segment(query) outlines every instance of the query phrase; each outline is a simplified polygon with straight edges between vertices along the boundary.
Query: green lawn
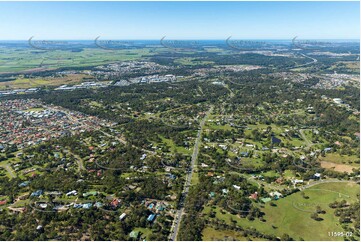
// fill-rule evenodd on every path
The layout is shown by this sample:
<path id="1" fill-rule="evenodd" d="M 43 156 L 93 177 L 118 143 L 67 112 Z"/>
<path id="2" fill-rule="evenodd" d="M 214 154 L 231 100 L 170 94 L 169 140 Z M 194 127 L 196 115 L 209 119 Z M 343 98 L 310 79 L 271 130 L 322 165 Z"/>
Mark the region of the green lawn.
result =
<path id="1" fill-rule="evenodd" d="M 206 129 L 219 130 L 230 130 L 234 129 L 229 125 L 227 124 L 225 125 L 218 125 L 212 122 L 207 122 L 204 128 Z"/>
<path id="2" fill-rule="evenodd" d="M 268 177 L 280 177 L 280 174 L 275 171 L 271 170 L 269 171 L 268 171 L 264 173 L 262 173 L 263 176 Z"/>
<path id="3" fill-rule="evenodd" d="M 195 170 L 192 175 L 191 184 L 192 185 L 197 185 L 199 182 L 199 175 L 197 170 L 195 168 Z"/>
<path id="4" fill-rule="evenodd" d="M 148 228 L 137 227 L 132 230 L 137 231 L 138 231 L 142 234 L 140 236 L 142 239 L 149 240 L 149 236 L 152 234 L 152 230 Z"/>
<path id="5" fill-rule="evenodd" d="M 291 178 L 295 177 L 295 175 L 294 171 L 290 170 L 285 170 L 283 176 L 286 178 Z"/>
<path id="6" fill-rule="evenodd" d="M 305 146 L 306 146 L 305 142 L 301 139 L 296 138 L 292 138 L 291 140 L 284 139 L 286 140 L 286 144 L 288 142 L 292 145 L 296 147 Z"/>
<path id="7" fill-rule="evenodd" d="M 159 135 L 159 136 L 162 140 L 163 143 L 170 147 L 170 151 L 174 152 L 172 153 L 176 153 L 191 154 L 192 152 L 192 150 L 189 150 L 183 147 L 180 147 L 174 144 L 173 140 L 164 138 L 164 137 Z"/>
<path id="8" fill-rule="evenodd" d="M 19 200 L 10 207 L 18 208 L 19 207 L 23 207 L 29 204 L 30 202 L 30 200 L 28 199 L 24 200 Z"/>
<path id="9" fill-rule="evenodd" d="M 247 167 L 249 166 L 260 167 L 264 165 L 264 162 L 260 159 L 262 158 L 255 158 L 257 159 L 253 158 L 252 158 L 245 157 L 241 158 L 241 163 L 240 161 L 241 166 L 244 165 Z"/>

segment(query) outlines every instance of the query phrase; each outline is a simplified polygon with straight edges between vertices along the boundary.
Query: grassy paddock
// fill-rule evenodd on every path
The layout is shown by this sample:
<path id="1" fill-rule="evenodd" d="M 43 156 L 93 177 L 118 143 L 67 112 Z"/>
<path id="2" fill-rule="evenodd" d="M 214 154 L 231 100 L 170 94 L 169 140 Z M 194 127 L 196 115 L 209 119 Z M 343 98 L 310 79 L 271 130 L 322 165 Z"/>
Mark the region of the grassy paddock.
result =
<path id="1" fill-rule="evenodd" d="M 352 183 L 329 183 L 318 185 L 308 189 L 304 190 L 305 195 L 309 197 L 308 199 L 303 198 L 300 191 L 287 197 L 273 202 L 278 206 L 274 207 L 268 203 L 261 209 L 265 214 L 266 223 L 259 220 L 249 221 L 248 219 L 233 215 L 227 212 L 221 214 L 221 208 L 217 207 L 214 209 L 217 218 L 223 220 L 227 223 L 231 224 L 231 219 L 236 220 L 238 225 L 242 227 L 249 228 L 253 227 L 261 232 L 268 234 L 273 234 L 277 236 L 281 236 L 286 233 L 290 235 L 293 239 L 300 240 L 301 238 L 305 240 L 343 240 L 343 237 L 329 237 L 328 232 L 334 231 L 347 232 L 341 226 L 337 218 L 334 214 L 334 210 L 329 207 L 329 203 L 336 201 L 340 201 L 344 199 L 349 202 L 356 202 L 359 191 L 359 185 Z M 327 213 L 318 215 L 324 220 L 320 221 L 315 221 L 309 216 L 316 210 L 316 206 L 320 206 Z M 202 213 L 209 214 L 212 209 L 207 206 Z"/>

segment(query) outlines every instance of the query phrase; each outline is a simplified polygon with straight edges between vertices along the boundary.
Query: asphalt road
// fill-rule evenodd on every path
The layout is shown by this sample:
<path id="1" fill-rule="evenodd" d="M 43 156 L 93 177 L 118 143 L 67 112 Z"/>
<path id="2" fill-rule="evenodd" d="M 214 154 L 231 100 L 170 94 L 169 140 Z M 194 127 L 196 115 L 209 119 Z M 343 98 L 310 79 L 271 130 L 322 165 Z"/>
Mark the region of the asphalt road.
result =
<path id="1" fill-rule="evenodd" d="M 184 189 L 181 196 L 179 204 L 179 208 L 176 213 L 175 219 L 174 219 L 172 228 L 171 229 L 170 239 L 171 241 L 175 241 L 177 237 L 182 217 L 184 213 L 184 204 L 189 191 L 189 187 L 190 187 L 194 169 L 196 167 L 196 163 L 199 151 L 199 149 L 201 141 L 202 133 L 205 122 L 212 111 L 214 107 L 211 107 L 207 112 L 204 118 L 201 120 L 194 147 L 192 156 L 190 169 L 189 173 L 187 173 L 186 177 L 186 181 L 184 185 Z"/>

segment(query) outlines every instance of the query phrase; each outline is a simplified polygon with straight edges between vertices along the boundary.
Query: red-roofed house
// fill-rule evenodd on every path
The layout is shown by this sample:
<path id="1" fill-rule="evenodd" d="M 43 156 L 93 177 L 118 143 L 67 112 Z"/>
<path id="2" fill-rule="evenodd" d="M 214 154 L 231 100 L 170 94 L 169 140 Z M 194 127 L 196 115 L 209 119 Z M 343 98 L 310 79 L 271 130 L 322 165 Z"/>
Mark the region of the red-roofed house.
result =
<path id="1" fill-rule="evenodd" d="M 120 200 L 118 199 L 113 199 L 111 203 L 109 204 L 113 207 L 118 207 L 120 203 Z"/>

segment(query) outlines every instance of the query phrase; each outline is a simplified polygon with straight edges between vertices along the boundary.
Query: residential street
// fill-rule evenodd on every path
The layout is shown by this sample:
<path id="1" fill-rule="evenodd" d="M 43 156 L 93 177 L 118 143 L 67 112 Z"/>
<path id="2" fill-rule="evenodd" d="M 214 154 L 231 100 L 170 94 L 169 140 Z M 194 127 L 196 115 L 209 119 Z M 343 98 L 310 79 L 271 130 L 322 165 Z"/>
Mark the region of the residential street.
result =
<path id="1" fill-rule="evenodd" d="M 9 164 L 4 164 L 0 165 L 0 167 L 4 168 L 9 174 L 11 177 L 11 178 L 15 178 L 16 176 L 15 172 L 14 172 Z"/>

